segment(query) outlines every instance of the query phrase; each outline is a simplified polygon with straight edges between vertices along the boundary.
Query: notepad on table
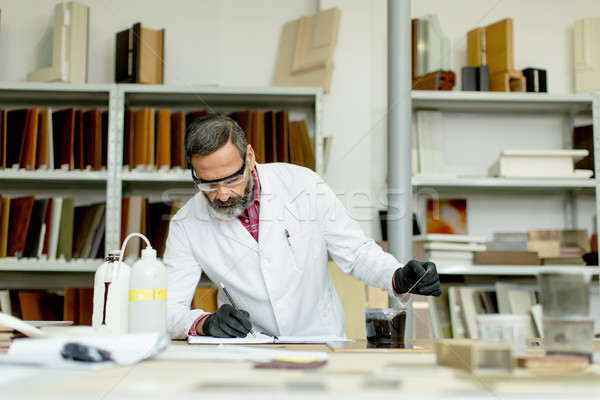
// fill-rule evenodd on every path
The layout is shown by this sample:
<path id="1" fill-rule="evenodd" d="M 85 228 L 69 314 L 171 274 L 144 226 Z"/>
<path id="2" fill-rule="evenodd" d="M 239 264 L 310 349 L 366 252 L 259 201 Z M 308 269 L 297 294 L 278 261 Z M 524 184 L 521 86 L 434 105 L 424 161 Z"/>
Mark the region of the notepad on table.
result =
<path id="1" fill-rule="evenodd" d="M 278 337 L 257 333 L 256 332 L 256 337 L 249 335 L 243 338 L 221 338 L 209 336 L 188 336 L 188 343 L 191 344 L 265 344 L 271 343 L 284 344 L 313 344 L 333 342 L 345 342 L 354 341 L 342 337 L 330 335 L 322 336 L 284 336 Z"/>

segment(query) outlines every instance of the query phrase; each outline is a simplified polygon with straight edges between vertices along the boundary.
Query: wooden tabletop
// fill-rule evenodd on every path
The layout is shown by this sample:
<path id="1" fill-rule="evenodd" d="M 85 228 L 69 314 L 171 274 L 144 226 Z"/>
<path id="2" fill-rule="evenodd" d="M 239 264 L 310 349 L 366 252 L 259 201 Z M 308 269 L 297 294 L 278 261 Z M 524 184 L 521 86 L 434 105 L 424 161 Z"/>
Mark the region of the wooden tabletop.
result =
<path id="1" fill-rule="evenodd" d="M 577 397 L 582 399 L 600 398 L 600 368 L 594 364 L 583 373 L 555 375 L 542 374 L 538 375 L 519 369 L 505 374 L 476 374 L 437 365 L 435 354 L 420 346 L 407 349 L 367 349 L 362 342 L 339 350 L 325 345 L 282 345 L 274 344 L 254 346 L 260 348 L 326 352 L 328 360 L 324 366 L 316 369 L 257 369 L 254 362 L 225 360 L 221 361 L 203 359 L 207 346 L 188 345 L 183 341 L 174 341 L 162 354 L 134 365 L 92 371 L 66 370 L 61 371 L 29 367 L 0 366 L 0 399 L 59 399 L 63 400 L 112 399 L 169 399 L 174 398 L 197 399 L 280 399 L 309 397 L 313 399 L 371 399 L 377 393 L 401 398 L 436 399 L 515 399 L 556 398 Z"/>

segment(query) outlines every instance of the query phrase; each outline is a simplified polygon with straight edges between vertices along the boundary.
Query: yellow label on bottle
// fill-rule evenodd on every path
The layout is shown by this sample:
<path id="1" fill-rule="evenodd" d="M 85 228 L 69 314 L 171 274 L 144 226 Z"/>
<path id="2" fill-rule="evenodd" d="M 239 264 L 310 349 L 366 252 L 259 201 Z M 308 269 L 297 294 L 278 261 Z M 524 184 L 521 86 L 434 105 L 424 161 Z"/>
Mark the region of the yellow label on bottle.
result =
<path id="1" fill-rule="evenodd" d="M 144 289 L 140 290 L 129 290 L 129 301 L 134 301 L 155 300 L 166 300 L 167 296 L 167 289 Z"/>

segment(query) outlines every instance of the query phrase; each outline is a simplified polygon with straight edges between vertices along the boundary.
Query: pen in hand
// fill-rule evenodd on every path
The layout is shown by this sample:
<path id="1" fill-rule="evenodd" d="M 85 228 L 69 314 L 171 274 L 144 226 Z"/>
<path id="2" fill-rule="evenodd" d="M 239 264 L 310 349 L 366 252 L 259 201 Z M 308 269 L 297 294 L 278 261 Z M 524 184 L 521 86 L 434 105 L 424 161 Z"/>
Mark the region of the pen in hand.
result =
<path id="1" fill-rule="evenodd" d="M 401 303 L 405 303 L 405 299 L 417 285 L 427 274 L 431 269 L 432 268 L 428 268 L 422 276 L 417 280 L 399 300 Z"/>
<path id="2" fill-rule="evenodd" d="M 228 291 L 222 282 L 221 281 L 220 285 L 223 291 L 229 300 L 231 304 L 235 309 L 239 310 L 239 309 L 233 300 Z M 249 332 L 252 334 L 253 337 L 257 337 L 251 328 Z"/>

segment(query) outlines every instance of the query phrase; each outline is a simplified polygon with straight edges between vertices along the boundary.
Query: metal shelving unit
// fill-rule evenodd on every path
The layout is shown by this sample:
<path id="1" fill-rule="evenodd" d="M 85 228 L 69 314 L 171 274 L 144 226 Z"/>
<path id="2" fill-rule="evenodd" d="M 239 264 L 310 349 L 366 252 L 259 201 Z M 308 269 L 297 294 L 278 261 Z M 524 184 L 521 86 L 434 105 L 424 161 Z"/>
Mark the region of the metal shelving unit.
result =
<path id="1" fill-rule="evenodd" d="M 485 92 L 451 91 L 413 91 L 411 95 L 413 109 L 433 109 L 449 113 L 486 114 L 562 114 L 567 115 L 592 114 L 592 103 L 595 96 L 591 94 L 563 94 L 559 95 L 544 93 Z"/>
<path id="2" fill-rule="evenodd" d="M 121 176 L 123 182 L 145 182 L 149 181 L 154 182 L 173 182 L 190 183 L 190 174 L 189 170 L 178 170 L 160 171 L 153 171 L 155 172 L 145 171 L 124 171 Z"/>
<path id="3" fill-rule="evenodd" d="M 433 187 L 439 190 L 448 191 L 462 191 L 490 193 L 500 193 L 522 194 L 542 192 L 551 192 L 559 190 L 570 191 L 582 190 L 592 194 L 596 186 L 596 179 L 529 179 L 472 177 L 474 178 L 439 178 L 413 177 L 412 184 L 414 188 Z"/>
<path id="4" fill-rule="evenodd" d="M 594 159 L 600 159 L 600 125 L 597 93 L 555 95 L 544 93 L 467 92 L 437 91 L 412 91 L 412 111 L 421 109 L 438 110 L 444 113 L 500 115 L 559 115 L 571 120 L 577 116 L 591 116 L 594 124 Z M 414 176 L 412 180 L 413 192 L 426 188 L 446 194 L 462 193 L 491 195 L 504 194 L 517 196 L 535 194 L 564 193 L 569 204 L 573 202 L 578 194 L 595 195 L 597 215 L 600 210 L 600 183 L 598 179 L 521 179 L 473 177 L 443 178 Z M 440 275 L 506 275 L 519 276 L 534 275 L 541 270 L 548 271 L 557 268 L 553 266 L 489 266 L 456 266 L 439 268 Z M 567 227 L 575 221 L 574 212 L 574 204 L 566 208 L 565 220 Z M 565 135 L 572 129 L 572 124 L 566 124 Z M 596 176 L 598 176 L 598 163 L 596 163 Z M 580 267 L 584 270 L 590 270 L 590 267 Z M 578 267 L 569 266 L 570 271 Z M 597 267 L 592 270 L 597 275 Z"/>
<path id="5" fill-rule="evenodd" d="M 96 108 L 109 111 L 109 137 L 114 136 L 116 101 L 116 84 L 73 84 L 55 83 L 7 82 L 0 84 L 0 108 L 13 109 L 32 107 L 59 109 L 71 107 L 87 109 Z M 43 260 L 6 258 L 0 260 L 0 277 L 4 286 L 11 287 L 46 288 L 57 288 L 62 280 L 64 288 L 65 283 L 87 286 L 91 284 L 90 278 L 99 264 L 99 260 Z M 108 170 L 98 171 L 39 170 L 31 171 L 8 169 L 0 172 L 0 187 L 4 190 L 11 191 L 70 196 L 83 191 L 91 191 L 104 198 L 111 183 Z"/>
<path id="6" fill-rule="evenodd" d="M 437 269 L 440 275 L 454 275 L 463 276 L 467 275 L 478 276 L 529 276 L 535 276 L 540 272 L 564 272 L 564 267 L 556 266 L 508 265 L 487 265 L 463 266 L 457 265 L 455 266 L 438 266 Z M 599 272 L 598 268 L 587 266 L 569 266 L 569 271 L 576 272 L 586 272 L 598 276 Z"/>
<path id="7" fill-rule="evenodd" d="M 93 182 L 106 182 L 109 174 L 105 171 L 83 171 L 79 170 L 73 171 L 63 171 L 37 170 L 33 171 L 11 170 L 0 171 L 0 180 L 5 181 L 10 181 L 33 182 L 41 181 L 57 183 L 64 181 Z"/>
<path id="8" fill-rule="evenodd" d="M 60 259 L 53 260 L 35 259 L 18 259 L 8 258 L 3 260 L 0 266 L 0 271 L 11 272 L 95 272 L 99 265 L 99 261 L 94 259 L 81 259 L 73 260 L 68 262 Z"/>
<path id="9" fill-rule="evenodd" d="M 316 166 L 317 172 L 323 172 L 322 89 L 318 88 L 249 87 L 183 86 L 121 84 L 87 84 L 31 83 L 0 83 L 0 108 L 15 109 L 35 106 L 56 109 L 71 107 L 82 108 L 101 108 L 109 111 L 109 121 L 107 171 L 68 171 L 62 170 L 48 171 L 0 170 L 0 187 L 4 190 L 13 190 L 57 194 L 91 190 L 96 191 L 106 198 L 106 228 L 105 249 L 120 248 L 121 203 L 123 191 L 150 192 L 173 190 L 172 195 L 193 195 L 195 191 L 188 170 L 129 171 L 123 169 L 123 126 L 125 109 L 146 107 L 179 109 L 187 111 L 205 109 L 227 112 L 249 109 L 290 109 L 290 119 L 307 118 L 311 135 L 315 136 Z M 59 287 L 66 282 L 86 286 L 101 260 L 43 260 L 6 258 L 0 260 L 0 279 L 13 289 L 20 286 L 32 288 Z"/>

